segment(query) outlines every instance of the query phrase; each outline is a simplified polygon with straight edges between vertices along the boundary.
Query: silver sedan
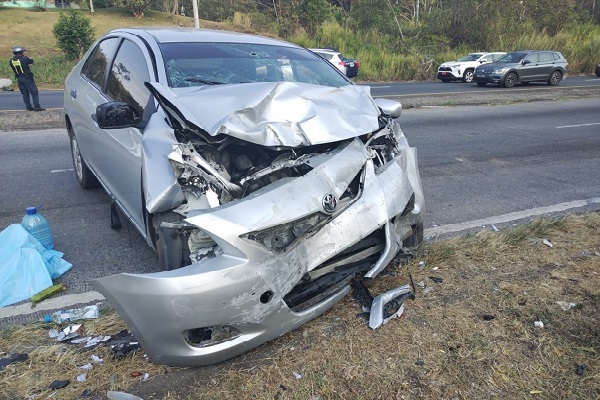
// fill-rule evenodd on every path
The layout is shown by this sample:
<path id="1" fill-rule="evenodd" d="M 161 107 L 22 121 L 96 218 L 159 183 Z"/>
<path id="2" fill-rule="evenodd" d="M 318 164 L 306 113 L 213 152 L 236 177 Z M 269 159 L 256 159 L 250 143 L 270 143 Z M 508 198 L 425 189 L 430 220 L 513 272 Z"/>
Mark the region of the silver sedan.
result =
<path id="1" fill-rule="evenodd" d="M 231 358 L 283 334 L 320 315 L 349 292 L 349 281 L 356 276 L 373 278 L 401 253 L 408 253 L 422 241 L 423 195 L 418 171 L 416 150 L 409 146 L 398 122 L 402 107 L 400 103 L 370 97 L 369 87 L 355 86 L 332 65 L 302 47 L 273 39 L 229 32 L 187 29 L 148 28 L 115 30 L 98 39 L 66 79 L 64 110 L 77 180 L 84 189 L 101 185 L 152 247 L 156 249 L 163 272 L 148 274 L 120 274 L 99 279 L 92 283 L 119 312 L 153 362 L 184 366 L 205 365 Z"/>

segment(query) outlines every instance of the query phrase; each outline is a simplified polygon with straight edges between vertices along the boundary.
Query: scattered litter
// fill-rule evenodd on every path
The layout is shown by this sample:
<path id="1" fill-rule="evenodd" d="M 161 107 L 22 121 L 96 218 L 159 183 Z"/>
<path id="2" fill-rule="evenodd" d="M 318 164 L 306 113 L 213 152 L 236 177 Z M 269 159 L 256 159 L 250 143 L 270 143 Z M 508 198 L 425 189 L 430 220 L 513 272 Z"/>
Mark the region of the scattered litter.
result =
<path id="1" fill-rule="evenodd" d="M 553 246 L 553 245 L 549 240 L 545 239 L 544 240 L 543 238 L 542 243 L 545 245 L 552 248 Z"/>
<path id="2" fill-rule="evenodd" d="M 576 303 L 560 301 L 556 301 L 556 304 L 558 304 L 562 310 L 567 311 L 568 311 L 577 306 L 577 304 Z"/>
<path id="3" fill-rule="evenodd" d="M 89 370 L 93 369 L 93 365 L 90 363 L 88 363 L 86 364 L 79 367 L 77 367 L 81 370 Z"/>
<path id="4" fill-rule="evenodd" d="M 419 264 L 419 268 L 424 269 L 426 265 L 425 262 L 426 261 L 420 261 Z"/>
<path id="5" fill-rule="evenodd" d="M 143 400 L 143 399 L 134 395 L 125 392 L 113 391 L 108 391 L 107 394 L 108 399 L 113 400 Z"/>
<path id="6" fill-rule="evenodd" d="M 87 379 L 87 373 L 84 373 L 79 375 L 75 379 L 79 382 L 85 382 Z"/>
<path id="7" fill-rule="evenodd" d="M 126 357 L 130 353 L 140 348 L 139 342 L 136 341 L 135 337 L 131 334 L 125 329 L 121 331 L 116 335 L 111 338 L 112 339 L 106 343 L 111 347 L 111 351 L 115 357 L 120 358 Z"/>
<path id="8" fill-rule="evenodd" d="M 429 277 L 433 282 L 437 283 L 441 283 L 443 282 L 443 278 L 439 277 L 431 276 Z"/>
<path id="9" fill-rule="evenodd" d="M 148 380 L 150 376 L 149 373 L 144 373 L 142 381 L 146 381 Z"/>
<path id="10" fill-rule="evenodd" d="M 534 325 L 535 327 L 544 328 L 544 325 L 542 321 L 534 321 Z"/>
<path id="11" fill-rule="evenodd" d="M 496 317 L 493 315 L 489 314 L 486 314 L 482 315 L 483 320 L 488 321 L 494 320 Z"/>
<path id="12" fill-rule="evenodd" d="M 69 385 L 70 381 L 68 380 L 55 380 L 47 386 L 47 389 L 55 390 L 64 388 L 65 387 Z"/>
<path id="13" fill-rule="evenodd" d="M 422 288 L 425 288 L 425 284 L 426 285 L 424 281 L 419 281 L 421 282 L 416 283 L 416 285 Z"/>
<path id="14" fill-rule="evenodd" d="M 586 367 L 586 365 L 584 364 L 579 364 L 578 366 L 577 364 L 576 374 L 582 376 L 584 372 L 584 370 Z"/>
<path id="15" fill-rule="evenodd" d="M 425 364 L 424 360 L 418 359 L 415 364 L 421 366 L 425 365 Z"/>
<path id="16" fill-rule="evenodd" d="M 130 376 L 134 378 L 142 376 L 142 372 L 138 371 L 132 371 L 130 374 Z"/>
<path id="17" fill-rule="evenodd" d="M 542 391 L 538 390 L 532 390 L 531 389 L 530 394 L 539 394 L 543 393 Z"/>
<path id="18" fill-rule="evenodd" d="M 56 338 L 56 340 L 60 342 L 68 340 L 78 336 L 78 332 L 77 332 L 82 325 L 78 324 L 79 325 L 71 325 L 62 330 Z"/>
<path id="19" fill-rule="evenodd" d="M 65 284 L 59 283 L 61 284 L 56 284 L 47 288 L 46 288 L 35 294 L 31 298 L 31 308 L 35 308 L 36 304 L 44 300 L 49 297 L 66 290 Z"/>
<path id="20" fill-rule="evenodd" d="M 105 342 L 111 339 L 111 336 L 107 336 L 99 335 L 101 336 L 93 337 L 89 337 L 91 336 L 84 337 L 77 339 L 71 340 L 70 343 L 75 344 L 84 344 L 84 348 L 87 349 L 91 349 L 103 342 Z"/>
<path id="21" fill-rule="evenodd" d="M 298 378 L 298 380 L 302 378 L 302 375 L 301 374 L 297 372 L 293 372 L 294 375 L 297 380 Z"/>
<path id="22" fill-rule="evenodd" d="M 90 397 L 92 396 L 92 392 L 88 389 L 85 389 L 80 396 L 81 397 Z"/>
<path id="23" fill-rule="evenodd" d="M 46 315 L 44 319 L 46 323 L 51 321 L 59 324 L 64 322 L 73 321 L 84 319 L 94 319 L 98 318 L 99 314 L 99 310 L 97 305 L 91 305 L 83 308 L 77 309 L 70 309 L 65 311 L 61 310 L 56 312 L 51 315 Z"/>
<path id="24" fill-rule="evenodd" d="M 431 292 L 432 290 L 433 292 L 433 288 L 431 287 L 426 287 L 423 291 L 424 294 L 427 294 Z"/>
<path id="25" fill-rule="evenodd" d="M 439 267 L 433 267 L 432 270 L 434 270 L 434 271 L 439 269 Z"/>
<path id="26" fill-rule="evenodd" d="M 1 371 L 7 366 L 13 363 L 15 363 L 21 361 L 26 361 L 28 358 L 28 354 L 22 353 L 14 353 L 7 357 L 0 359 L 0 371 Z"/>
<path id="27" fill-rule="evenodd" d="M 494 232 L 499 232 L 500 230 L 493 224 L 491 224 L 491 227 Z"/>
<path id="28" fill-rule="evenodd" d="M 48 336 L 51 338 L 55 338 L 59 336 L 59 332 L 58 329 L 52 329 L 48 332 Z"/>
<path id="29" fill-rule="evenodd" d="M 287 389 L 287 387 L 282 384 L 280 384 L 279 388 L 284 391 L 288 390 Z"/>
<path id="30" fill-rule="evenodd" d="M 94 354 L 95 355 L 91 355 L 91 357 L 90 357 L 92 361 L 93 362 L 97 364 L 102 364 L 104 363 L 103 359 Z"/>

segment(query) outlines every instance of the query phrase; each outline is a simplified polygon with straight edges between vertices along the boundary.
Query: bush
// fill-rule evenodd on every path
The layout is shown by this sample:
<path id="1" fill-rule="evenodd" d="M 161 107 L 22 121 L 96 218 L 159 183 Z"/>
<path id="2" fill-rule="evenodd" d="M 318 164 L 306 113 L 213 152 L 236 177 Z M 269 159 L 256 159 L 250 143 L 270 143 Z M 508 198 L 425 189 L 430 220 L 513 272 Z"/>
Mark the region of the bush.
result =
<path id="1" fill-rule="evenodd" d="M 94 30 L 90 24 L 90 19 L 86 17 L 77 10 L 71 9 L 67 13 L 61 12 L 58 21 L 53 28 L 53 33 L 57 41 L 57 46 L 64 52 L 66 59 L 76 59 L 80 57 L 94 41 Z"/>

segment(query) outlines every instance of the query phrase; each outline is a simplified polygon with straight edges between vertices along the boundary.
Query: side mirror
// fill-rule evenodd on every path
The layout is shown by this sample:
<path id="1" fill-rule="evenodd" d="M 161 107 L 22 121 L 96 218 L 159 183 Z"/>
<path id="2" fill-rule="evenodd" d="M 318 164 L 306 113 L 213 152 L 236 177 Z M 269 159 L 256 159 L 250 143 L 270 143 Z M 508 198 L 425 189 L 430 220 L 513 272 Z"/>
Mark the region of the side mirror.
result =
<path id="1" fill-rule="evenodd" d="M 125 102 L 109 102 L 97 106 L 96 110 L 95 119 L 101 129 L 115 129 L 133 127 L 138 126 L 142 120 L 141 116 L 137 109 Z M 94 120 L 94 115 L 92 117 Z"/>
<path id="2" fill-rule="evenodd" d="M 526 65 L 530 63 L 531 63 L 531 61 L 526 59 L 521 62 L 523 64 L 521 65 Z"/>
<path id="3" fill-rule="evenodd" d="M 384 113 L 395 119 L 400 118 L 402 110 L 402 106 L 400 102 L 392 100 L 380 98 L 374 99 L 377 106 L 381 108 Z"/>

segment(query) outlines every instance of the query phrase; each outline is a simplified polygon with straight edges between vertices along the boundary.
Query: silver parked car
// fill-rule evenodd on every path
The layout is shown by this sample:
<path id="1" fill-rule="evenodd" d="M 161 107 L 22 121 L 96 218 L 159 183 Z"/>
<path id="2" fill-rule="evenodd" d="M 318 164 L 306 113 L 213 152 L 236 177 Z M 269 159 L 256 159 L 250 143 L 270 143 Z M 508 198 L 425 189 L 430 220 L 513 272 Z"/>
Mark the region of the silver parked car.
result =
<path id="1" fill-rule="evenodd" d="M 323 313 L 350 291 L 349 282 L 355 276 L 374 278 L 399 254 L 408 253 L 422 241 L 424 200 L 417 165 L 416 149 L 410 147 L 398 123 L 401 104 L 386 99 L 373 100 L 367 87 L 357 86 L 315 54 L 287 42 L 232 32 L 185 29 L 148 28 L 115 30 L 100 38 L 88 51 L 66 79 L 64 110 L 77 180 L 84 189 L 100 184 L 158 254 L 162 272 L 147 274 L 120 274 L 99 279 L 92 283 L 118 311 L 153 362 L 184 366 L 205 365 L 228 359 L 282 335 Z"/>

